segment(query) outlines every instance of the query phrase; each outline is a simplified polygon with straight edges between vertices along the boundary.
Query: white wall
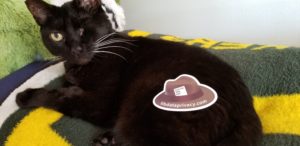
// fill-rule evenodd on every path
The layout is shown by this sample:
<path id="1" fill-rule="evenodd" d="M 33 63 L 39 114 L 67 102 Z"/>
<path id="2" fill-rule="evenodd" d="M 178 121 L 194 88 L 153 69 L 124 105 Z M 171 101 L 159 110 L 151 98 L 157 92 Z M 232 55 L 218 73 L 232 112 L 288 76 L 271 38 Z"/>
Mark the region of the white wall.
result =
<path id="1" fill-rule="evenodd" d="M 202 37 L 225 41 L 249 43 L 270 44 L 280 44 L 294 46 L 300 46 L 300 0 L 121 0 L 121 3 L 125 10 L 125 14 L 127 18 L 127 29 L 131 29 L 134 28 L 152 32 L 177 35 L 183 37 L 191 38 L 196 37 Z"/>

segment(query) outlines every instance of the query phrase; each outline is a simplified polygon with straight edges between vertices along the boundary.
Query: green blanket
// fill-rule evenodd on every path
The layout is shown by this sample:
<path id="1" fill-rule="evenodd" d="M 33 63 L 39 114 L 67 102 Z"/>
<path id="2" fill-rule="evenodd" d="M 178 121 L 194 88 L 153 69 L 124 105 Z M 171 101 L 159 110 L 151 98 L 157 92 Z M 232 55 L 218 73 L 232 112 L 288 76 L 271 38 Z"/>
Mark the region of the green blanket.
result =
<path id="1" fill-rule="evenodd" d="M 37 60 L 43 58 L 48 58 L 52 55 L 47 51 L 42 43 L 39 33 L 39 28 L 33 20 L 31 15 L 27 9 L 23 0 L 2 0 L 0 3 L 0 53 L 1 51 L 0 58 L 0 79 L 19 69 L 27 64 L 31 63 L 32 61 Z"/>
<path id="2" fill-rule="evenodd" d="M 161 39 L 183 43 L 190 45 L 200 46 L 207 49 L 229 63 L 237 69 L 250 89 L 254 99 L 255 108 L 259 115 L 262 122 L 265 135 L 261 145 L 264 146 L 300 146 L 300 65 L 300 49 L 281 46 L 272 46 L 252 45 L 235 43 L 219 42 L 208 39 L 183 39 L 171 36 L 152 34 L 145 32 L 134 30 L 126 33 L 133 37 L 138 36 L 149 37 L 155 39 Z M 98 129 L 94 126 L 79 119 L 73 119 L 51 110 L 42 108 L 36 109 L 19 110 L 8 119 L 0 131 L 0 145 L 9 146 L 68 146 L 72 145 L 77 146 L 86 146 L 90 145 L 93 137 Z"/>

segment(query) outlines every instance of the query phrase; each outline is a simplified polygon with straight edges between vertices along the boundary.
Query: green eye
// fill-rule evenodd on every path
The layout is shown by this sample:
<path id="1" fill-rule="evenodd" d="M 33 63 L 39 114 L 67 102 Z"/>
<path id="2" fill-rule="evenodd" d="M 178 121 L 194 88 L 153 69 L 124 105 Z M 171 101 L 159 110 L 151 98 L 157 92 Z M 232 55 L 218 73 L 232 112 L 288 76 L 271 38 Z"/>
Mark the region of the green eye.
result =
<path id="1" fill-rule="evenodd" d="M 62 34 L 61 33 L 53 32 L 55 33 L 51 33 L 50 36 L 50 37 L 53 41 L 58 42 L 62 41 L 64 38 Z"/>

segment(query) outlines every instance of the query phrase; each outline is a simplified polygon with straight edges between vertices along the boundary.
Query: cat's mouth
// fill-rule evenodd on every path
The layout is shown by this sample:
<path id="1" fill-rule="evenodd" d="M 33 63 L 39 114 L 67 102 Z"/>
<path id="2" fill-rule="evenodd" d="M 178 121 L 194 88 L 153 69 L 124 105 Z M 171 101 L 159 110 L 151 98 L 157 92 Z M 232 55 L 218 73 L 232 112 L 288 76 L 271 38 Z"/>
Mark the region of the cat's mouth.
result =
<path id="1" fill-rule="evenodd" d="M 72 56 L 72 57 L 67 59 L 67 61 L 73 64 L 80 65 L 85 65 L 89 63 L 89 61 L 90 63 L 93 57 L 93 54 L 83 54 L 79 56 Z"/>
<path id="2" fill-rule="evenodd" d="M 88 64 L 91 60 L 91 58 L 79 58 L 78 60 L 77 58 L 76 64 L 80 65 L 84 65 Z"/>

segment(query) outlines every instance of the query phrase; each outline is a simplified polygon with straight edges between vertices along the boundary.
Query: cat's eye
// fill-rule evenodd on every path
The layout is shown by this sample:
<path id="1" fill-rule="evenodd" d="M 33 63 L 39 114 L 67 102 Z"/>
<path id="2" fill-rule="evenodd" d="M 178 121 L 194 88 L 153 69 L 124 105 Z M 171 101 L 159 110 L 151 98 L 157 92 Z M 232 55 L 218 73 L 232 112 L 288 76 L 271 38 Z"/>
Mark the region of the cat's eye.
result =
<path id="1" fill-rule="evenodd" d="M 50 37 L 53 41 L 58 42 L 62 41 L 64 38 L 62 34 L 57 32 L 54 32 L 50 34 Z"/>

